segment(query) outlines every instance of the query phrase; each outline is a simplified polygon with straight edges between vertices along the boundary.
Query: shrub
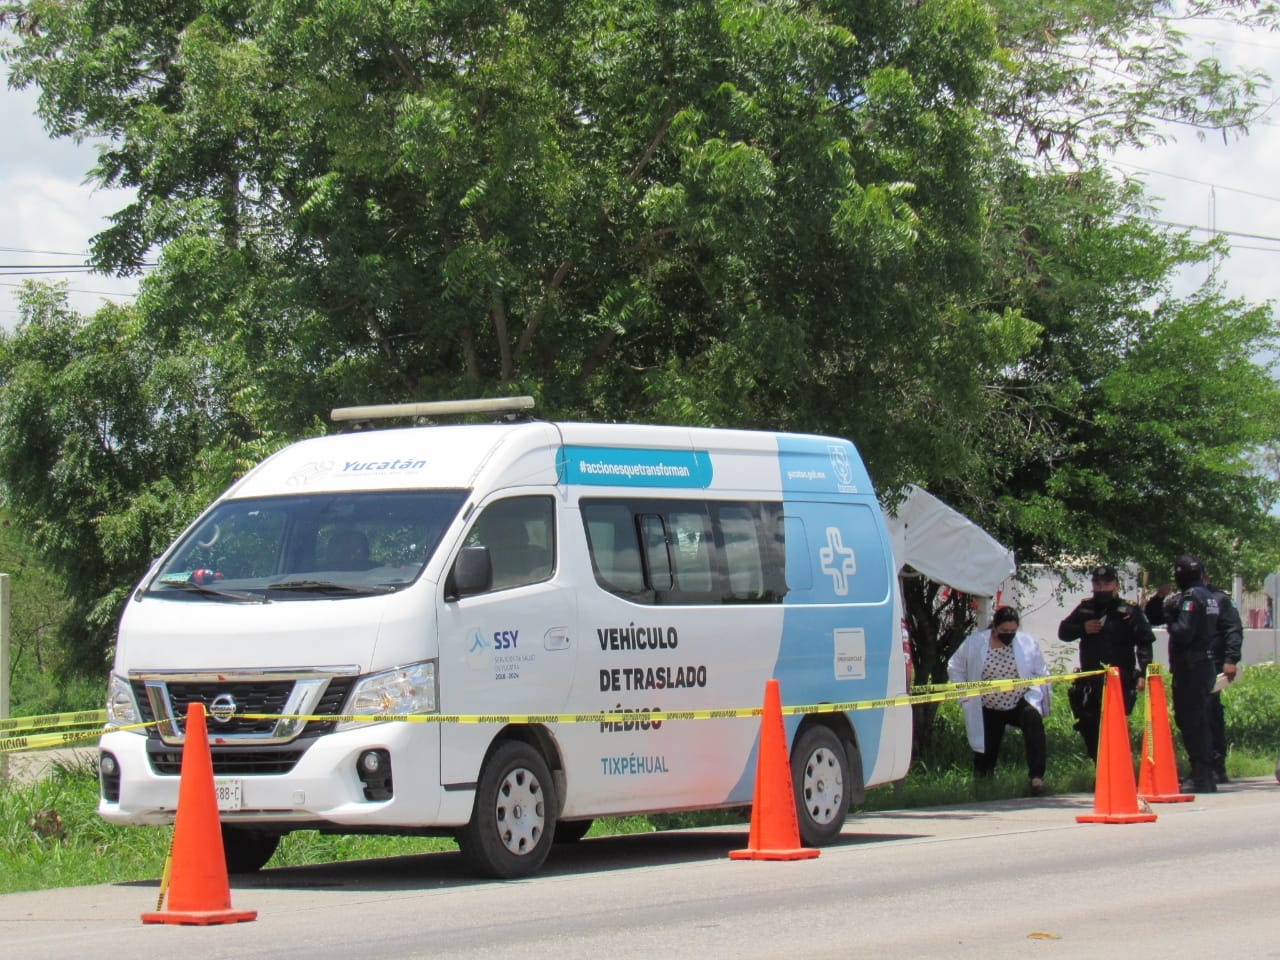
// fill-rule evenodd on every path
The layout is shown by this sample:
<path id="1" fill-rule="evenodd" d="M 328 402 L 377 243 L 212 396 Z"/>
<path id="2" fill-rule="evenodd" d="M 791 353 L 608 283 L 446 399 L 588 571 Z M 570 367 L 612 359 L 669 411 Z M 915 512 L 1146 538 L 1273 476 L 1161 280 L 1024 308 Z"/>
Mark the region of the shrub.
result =
<path id="1" fill-rule="evenodd" d="M 1221 694 L 1224 708 L 1226 732 L 1229 749 L 1271 755 L 1280 751 L 1280 664 L 1271 663 L 1251 666 L 1241 671 L 1237 680 Z"/>

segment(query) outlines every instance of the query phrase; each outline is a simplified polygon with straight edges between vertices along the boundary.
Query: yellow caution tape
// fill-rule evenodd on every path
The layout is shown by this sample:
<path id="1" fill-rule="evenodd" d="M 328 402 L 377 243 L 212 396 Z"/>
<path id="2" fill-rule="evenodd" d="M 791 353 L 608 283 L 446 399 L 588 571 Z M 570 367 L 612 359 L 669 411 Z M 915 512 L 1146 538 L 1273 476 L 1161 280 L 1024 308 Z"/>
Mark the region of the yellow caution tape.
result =
<path id="1" fill-rule="evenodd" d="M 236 718 L 248 720 L 271 720 L 286 719 L 310 722 L 363 723 L 386 723 L 390 722 L 472 724 L 552 724 L 633 722 L 639 719 L 647 721 L 759 718 L 763 712 L 762 706 L 740 708 L 722 708 L 699 710 L 658 710 L 523 714 L 426 714 L 394 715 L 376 714 L 320 715 L 248 713 L 235 714 Z M 913 694 L 871 700 L 783 706 L 780 713 L 790 716 L 808 714 L 860 711 L 964 699 L 984 694 L 1098 675 L 1104 671 L 1087 671 L 1046 677 L 1020 678 L 935 685 L 913 688 Z M 94 730 L 38 734 L 0 739 L 0 753 L 56 747 L 99 737 L 105 731 Z M 151 722 L 110 728 L 114 731 L 143 729 L 159 723 Z M 27 729 L 50 724 L 43 723 L 21 727 Z M 89 716 L 85 713 L 61 716 Z"/>
<path id="2" fill-rule="evenodd" d="M 78 742 L 97 739 L 105 731 L 98 729 L 58 733 L 36 734 L 0 738 L 0 753 L 15 752 L 25 750 L 47 749 L 71 745 Z"/>
<path id="3" fill-rule="evenodd" d="M 67 726 L 81 726 L 89 724 L 102 725 L 106 719 L 105 710 L 84 711 L 0 719 L 0 733 L 8 733 L 29 730 L 57 728 Z"/>
<path id="4" fill-rule="evenodd" d="M 742 708 L 723 708 L 699 710 L 646 710 L 626 712 L 617 711 L 559 714 L 487 714 L 471 715 L 449 714 L 375 715 L 289 715 L 248 713 L 236 715 L 247 720 L 282 719 L 352 723 L 410 722 L 415 723 L 500 724 L 600 723 L 642 720 L 650 721 L 758 718 L 764 713 L 761 706 Z M 1082 672 L 1044 677 L 981 681 L 913 688 L 924 692 L 894 697 L 869 700 L 783 706 L 780 712 L 784 715 L 847 712 L 963 699 L 989 693 L 1098 675 L 1103 671 Z"/>

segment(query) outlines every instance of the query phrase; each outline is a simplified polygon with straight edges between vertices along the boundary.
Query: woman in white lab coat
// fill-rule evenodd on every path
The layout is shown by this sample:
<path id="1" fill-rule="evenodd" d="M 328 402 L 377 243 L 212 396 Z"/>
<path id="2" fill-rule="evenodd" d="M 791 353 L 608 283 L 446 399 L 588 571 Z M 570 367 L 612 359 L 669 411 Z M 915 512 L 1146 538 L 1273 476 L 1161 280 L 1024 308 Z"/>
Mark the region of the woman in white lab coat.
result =
<path id="1" fill-rule="evenodd" d="M 974 750 L 974 778 L 987 778 L 994 770 L 1006 726 L 1021 728 L 1026 752 L 1030 793 L 1039 796 L 1045 791 L 1046 743 L 1043 720 L 1050 710 L 1051 688 L 1048 683 L 972 696 L 961 701 L 969 743 Z M 1020 615 L 1014 607 L 1002 606 L 995 611 L 990 629 L 974 632 L 962 643 L 948 663 L 948 674 L 951 682 L 963 682 L 1048 676 L 1047 665 L 1035 638 L 1019 629 Z"/>

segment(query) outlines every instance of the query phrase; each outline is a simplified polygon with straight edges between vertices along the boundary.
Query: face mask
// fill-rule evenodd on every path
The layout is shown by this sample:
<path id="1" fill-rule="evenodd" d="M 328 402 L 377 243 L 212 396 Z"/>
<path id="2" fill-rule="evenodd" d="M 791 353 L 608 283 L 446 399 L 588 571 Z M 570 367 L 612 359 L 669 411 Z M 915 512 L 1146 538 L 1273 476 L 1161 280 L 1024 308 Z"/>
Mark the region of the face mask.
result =
<path id="1" fill-rule="evenodd" d="M 1008 647 L 1013 641 L 1016 631 L 1005 633 L 996 631 L 995 635 L 998 641 Z"/>
<path id="2" fill-rule="evenodd" d="M 1114 598 L 1113 592 L 1108 591 L 1099 591 L 1095 590 L 1093 593 L 1093 598 L 1094 602 L 1100 605 L 1108 605 Z"/>

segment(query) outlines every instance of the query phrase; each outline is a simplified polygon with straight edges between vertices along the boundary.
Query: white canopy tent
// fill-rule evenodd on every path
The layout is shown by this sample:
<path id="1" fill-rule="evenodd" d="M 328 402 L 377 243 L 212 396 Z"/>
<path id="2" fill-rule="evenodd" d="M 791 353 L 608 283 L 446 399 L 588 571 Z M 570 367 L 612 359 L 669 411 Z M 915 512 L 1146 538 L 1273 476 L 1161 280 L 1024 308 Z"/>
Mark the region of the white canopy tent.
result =
<path id="1" fill-rule="evenodd" d="M 893 516 L 885 510 L 885 517 L 898 574 L 907 565 L 934 581 L 975 596 L 994 597 L 1016 568 L 1013 552 L 998 542 L 980 527 L 921 488 L 912 485 Z"/>

